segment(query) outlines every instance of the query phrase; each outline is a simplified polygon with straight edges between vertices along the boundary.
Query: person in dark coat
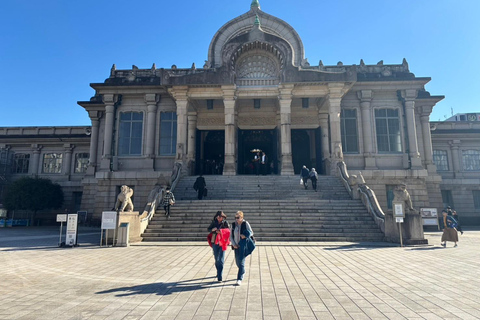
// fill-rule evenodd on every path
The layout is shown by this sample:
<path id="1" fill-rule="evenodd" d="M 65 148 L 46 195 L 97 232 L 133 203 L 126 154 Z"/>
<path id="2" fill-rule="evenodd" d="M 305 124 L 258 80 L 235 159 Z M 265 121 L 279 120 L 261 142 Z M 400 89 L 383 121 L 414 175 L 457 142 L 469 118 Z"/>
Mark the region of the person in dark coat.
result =
<path id="1" fill-rule="evenodd" d="M 304 188 L 307 189 L 308 189 L 308 182 L 309 174 L 309 170 L 304 164 L 301 170 L 301 177 L 303 181 Z"/>
<path id="2" fill-rule="evenodd" d="M 201 174 L 196 180 L 193 186 L 194 190 L 198 192 L 198 197 L 197 195 L 198 200 L 202 200 L 205 191 L 206 185 L 206 183 L 204 178 Z"/>
<path id="3" fill-rule="evenodd" d="M 452 213 L 453 218 L 457 221 L 457 225 L 456 229 L 462 234 L 460 235 L 463 235 L 463 231 L 461 226 L 460 223 L 459 217 L 456 211 L 454 209 Z"/>

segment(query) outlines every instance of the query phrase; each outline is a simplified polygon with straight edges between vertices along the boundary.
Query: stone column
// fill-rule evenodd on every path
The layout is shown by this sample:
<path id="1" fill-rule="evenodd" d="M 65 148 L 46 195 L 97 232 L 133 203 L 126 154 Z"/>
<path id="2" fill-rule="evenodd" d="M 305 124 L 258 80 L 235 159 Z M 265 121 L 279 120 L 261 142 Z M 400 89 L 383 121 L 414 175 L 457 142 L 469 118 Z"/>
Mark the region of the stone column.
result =
<path id="1" fill-rule="evenodd" d="M 455 179 L 459 176 L 460 172 L 461 164 L 460 162 L 459 149 L 461 142 L 460 140 L 454 140 L 449 143 L 450 145 L 452 157 L 452 163 L 454 175 Z"/>
<path id="2" fill-rule="evenodd" d="M 341 140 L 341 128 L 340 124 L 341 102 L 343 94 L 343 84 L 331 83 L 328 85 L 329 89 L 329 93 L 327 99 L 329 107 L 330 129 L 330 146 L 331 154 L 328 167 L 329 171 L 327 174 L 332 175 L 338 175 L 337 164 L 338 162 L 343 160 L 343 154 Z"/>
<path id="3" fill-rule="evenodd" d="M 112 152 L 113 132 L 115 116 L 115 110 L 116 96 L 112 94 L 104 95 L 103 100 L 105 104 L 105 123 L 103 144 L 103 152 L 101 164 L 102 169 L 111 169 L 110 167 L 112 156 Z"/>
<path id="4" fill-rule="evenodd" d="M 280 118 L 281 146 L 281 175 L 293 175 L 294 173 L 292 157 L 291 136 L 291 111 L 292 95 L 293 85 L 283 85 L 279 91 Z"/>
<path id="5" fill-rule="evenodd" d="M 33 158 L 31 170 L 31 174 L 34 175 L 38 175 L 39 171 L 40 157 L 41 151 L 43 147 L 42 145 L 34 144 L 31 145 L 31 146 L 33 150 Z"/>
<path id="6" fill-rule="evenodd" d="M 224 164 L 223 175 L 236 175 L 236 139 L 237 127 L 236 104 L 236 86 L 222 86 L 225 118 L 225 147 Z"/>
<path id="7" fill-rule="evenodd" d="M 72 156 L 73 151 L 75 147 L 75 145 L 69 144 L 64 144 L 65 156 L 65 161 L 63 164 L 63 170 L 62 170 L 64 175 L 68 176 L 71 174 Z"/>
<path id="8" fill-rule="evenodd" d="M 361 121 L 360 123 L 362 127 L 364 156 L 365 166 L 365 170 L 372 170 L 377 169 L 373 146 L 374 146 L 373 134 L 372 115 L 371 103 L 373 96 L 373 91 L 369 90 L 360 90 L 362 91 L 357 91 L 357 95 L 360 100 L 361 112 Z"/>
<path id="9" fill-rule="evenodd" d="M 145 101 L 147 105 L 147 116 L 146 137 L 146 141 L 145 146 L 146 144 L 145 152 L 147 157 L 151 159 L 155 158 L 155 147 L 154 149 L 155 141 L 156 115 L 157 109 L 157 105 L 159 101 L 159 96 L 155 94 L 145 94 Z"/>
<path id="10" fill-rule="evenodd" d="M 423 138 L 423 142 L 425 159 L 425 163 L 428 171 L 431 172 L 437 172 L 433 162 L 433 153 L 431 135 L 430 127 L 429 116 L 432 110 L 433 106 L 422 106 L 422 113 L 420 118 Z"/>
<path id="11" fill-rule="evenodd" d="M 329 135 L 328 117 L 328 113 L 320 113 L 319 116 L 319 122 L 321 129 L 321 137 L 322 151 L 322 155 L 321 155 L 324 168 L 323 167 L 325 173 L 325 159 L 331 158 L 330 157 Z"/>
<path id="12" fill-rule="evenodd" d="M 415 120 L 415 100 L 417 96 L 417 90 L 405 90 L 405 116 L 407 124 L 407 131 L 409 143 L 409 152 L 411 164 L 411 169 L 422 169 L 421 160 L 418 150 L 417 138 Z"/>
<path id="13" fill-rule="evenodd" d="M 189 168 L 189 172 L 193 175 L 195 171 L 196 149 L 196 131 L 197 117 L 196 113 L 189 113 L 187 117 L 188 121 L 188 132 L 187 155 L 187 161 Z"/>
<path id="14" fill-rule="evenodd" d="M 187 164 L 187 136 L 188 124 L 187 120 L 188 100 L 188 87 L 183 86 L 181 87 L 172 88 L 170 92 L 175 100 L 176 104 L 177 122 L 177 137 L 176 154 L 175 163 L 182 163 L 182 175 L 187 175 L 188 171 Z"/>
<path id="15" fill-rule="evenodd" d="M 96 171 L 95 169 L 97 165 L 97 155 L 99 135 L 99 124 L 100 112 L 96 111 L 89 111 L 89 116 L 91 120 L 92 126 L 90 139 L 89 158 L 89 164 L 87 170 L 87 175 L 93 175 Z"/>

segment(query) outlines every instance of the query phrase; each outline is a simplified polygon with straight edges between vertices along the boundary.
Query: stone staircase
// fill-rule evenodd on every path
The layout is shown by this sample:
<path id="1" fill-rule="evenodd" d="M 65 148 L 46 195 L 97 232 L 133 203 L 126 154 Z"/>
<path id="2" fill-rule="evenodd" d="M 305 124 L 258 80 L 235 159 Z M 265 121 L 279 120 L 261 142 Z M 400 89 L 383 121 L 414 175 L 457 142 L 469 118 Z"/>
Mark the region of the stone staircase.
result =
<path id="1" fill-rule="evenodd" d="M 233 222 L 236 210 L 244 211 L 245 218 L 251 225 L 258 241 L 341 241 L 355 242 L 364 241 L 383 241 L 383 235 L 360 200 L 352 200 L 338 178 L 330 176 L 319 176 L 318 192 L 314 192 L 310 186 L 307 191 L 300 184 L 299 176 L 270 176 L 205 176 L 209 195 L 202 200 L 197 200 L 196 193 L 192 188 L 196 177 L 183 177 L 174 191 L 176 203 L 171 209 L 171 216 L 167 219 L 162 210 L 158 210 L 143 235 L 143 241 L 206 241 L 207 228 L 217 210 L 222 210 L 227 214 L 229 223 Z"/>

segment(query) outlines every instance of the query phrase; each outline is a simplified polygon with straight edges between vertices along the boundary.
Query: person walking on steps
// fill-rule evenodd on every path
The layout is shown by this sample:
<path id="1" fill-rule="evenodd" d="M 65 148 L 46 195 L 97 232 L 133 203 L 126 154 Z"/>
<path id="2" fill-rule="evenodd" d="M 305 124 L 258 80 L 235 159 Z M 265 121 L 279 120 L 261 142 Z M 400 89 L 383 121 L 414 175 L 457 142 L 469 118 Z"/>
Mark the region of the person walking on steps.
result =
<path id="1" fill-rule="evenodd" d="M 212 248 L 215 261 L 215 265 L 217 272 L 217 279 L 220 283 L 223 279 L 223 270 L 225 259 L 225 253 L 230 243 L 230 236 L 231 234 L 230 227 L 226 219 L 228 217 L 221 211 L 217 211 L 212 221 L 207 229 L 209 232 L 209 243 Z"/>
<path id="2" fill-rule="evenodd" d="M 206 186 L 206 183 L 204 177 L 200 174 L 197 178 L 193 186 L 194 190 L 198 192 L 197 196 L 198 200 L 202 200 L 203 198 Z"/>
<path id="3" fill-rule="evenodd" d="M 444 210 L 442 211 L 443 217 L 444 228 L 441 240 L 442 241 L 441 245 L 446 248 L 446 242 L 448 241 L 455 242 L 454 247 L 457 247 L 458 237 L 458 233 L 456 229 L 457 224 L 455 219 L 453 218 L 452 211 L 450 206 L 449 206 Z"/>
<path id="4" fill-rule="evenodd" d="M 167 187 L 163 199 L 163 206 L 165 211 L 165 215 L 166 215 L 168 219 L 170 216 L 170 207 L 175 204 L 175 198 L 169 187 Z"/>
<path id="5" fill-rule="evenodd" d="M 312 168 L 309 173 L 309 178 L 312 182 L 312 187 L 315 192 L 317 192 L 317 187 L 318 173 L 317 173 L 315 168 Z"/>
<path id="6" fill-rule="evenodd" d="M 305 189 L 308 189 L 308 184 L 309 170 L 304 164 L 301 170 L 301 178 L 303 182 L 303 185 Z"/>
<path id="7" fill-rule="evenodd" d="M 249 223 L 244 220 L 244 215 L 242 211 L 237 211 L 235 217 L 235 221 L 232 225 L 232 229 L 230 237 L 230 241 L 233 249 L 235 253 L 235 261 L 238 268 L 237 278 L 236 285 L 240 286 L 244 277 L 245 271 L 245 262 L 246 258 L 255 248 L 255 244 L 253 236 L 253 232 Z"/>

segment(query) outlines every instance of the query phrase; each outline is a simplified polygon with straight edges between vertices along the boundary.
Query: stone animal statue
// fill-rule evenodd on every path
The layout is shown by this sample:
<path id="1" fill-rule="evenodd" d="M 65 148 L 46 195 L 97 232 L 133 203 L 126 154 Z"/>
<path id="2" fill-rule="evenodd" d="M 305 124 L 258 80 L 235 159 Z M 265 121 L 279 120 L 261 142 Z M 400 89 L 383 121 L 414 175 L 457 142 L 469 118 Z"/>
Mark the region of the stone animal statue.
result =
<path id="1" fill-rule="evenodd" d="M 418 213 L 413 207 L 411 198 L 409 193 L 406 189 L 406 185 L 404 184 L 400 184 L 395 187 L 394 192 L 394 197 L 393 202 L 400 202 L 404 204 L 405 212 L 408 213 Z"/>
<path id="2" fill-rule="evenodd" d="M 121 188 L 121 192 L 118 194 L 116 203 L 115 207 L 115 211 L 124 212 L 124 211 L 128 212 L 132 212 L 134 208 L 131 198 L 133 195 L 133 189 L 132 189 L 126 185 L 122 185 Z"/>

